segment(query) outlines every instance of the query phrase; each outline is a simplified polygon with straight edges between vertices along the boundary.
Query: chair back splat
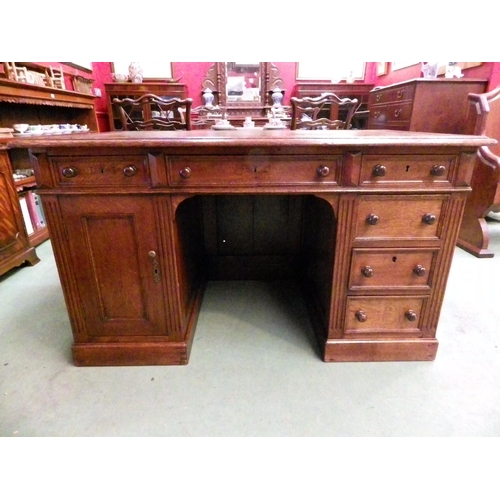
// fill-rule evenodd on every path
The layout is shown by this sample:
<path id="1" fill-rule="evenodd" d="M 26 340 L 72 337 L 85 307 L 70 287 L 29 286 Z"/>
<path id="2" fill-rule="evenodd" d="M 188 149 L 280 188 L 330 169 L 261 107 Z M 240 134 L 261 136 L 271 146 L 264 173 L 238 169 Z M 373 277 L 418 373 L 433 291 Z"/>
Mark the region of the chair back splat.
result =
<path id="1" fill-rule="evenodd" d="M 191 109 L 193 101 L 191 98 L 180 99 L 178 98 L 164 98 L 151 94 L 145 94 L 136 99 L 128 98 L 120 99 L 116 98 L 112 101 L 118 108 L 123 131 L 124 130 L 191 130 Z"/>
<path id="2" fill-rule="evenodd" d="M 340 98 L 335 93 L 326 93 L 318 97 L 306 97 L 302 98 L 292 97 L 290 101 L 292 108 L 292 116 L 291 129 L 350 129 L 352 118 L 358 106 L 358 99 Z"/>

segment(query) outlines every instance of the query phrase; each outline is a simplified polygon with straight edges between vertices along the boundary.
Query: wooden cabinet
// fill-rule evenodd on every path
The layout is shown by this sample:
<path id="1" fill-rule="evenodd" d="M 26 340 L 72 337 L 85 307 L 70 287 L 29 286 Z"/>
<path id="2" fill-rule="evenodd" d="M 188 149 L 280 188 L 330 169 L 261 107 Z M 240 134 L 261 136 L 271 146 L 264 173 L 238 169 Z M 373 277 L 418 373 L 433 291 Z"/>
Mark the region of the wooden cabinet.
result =
<path id="1" fill-rule="evenodd" d="M 120 117 L 115 105 L 113 103 L 113 99 L 137 98 L 145 94 L 150 93 L 165 98 L 172 98 L 176 97 L 182 99 L 187 98 L 187 89 L 186 85 L 178 83 L 146 82 L 140 83 L 108 83 L 104 84 L 107 97 L 109 122 L 111 131 L 116 130 L 121 130 L 122 127 Z"/>
<path id="2" fill-rule="evenodd" d="M 94 104 L 94 96 L 57 88 L 20 82 L 0 77 L 0 128 L 11 129 L 13 124 L 22 123 L 47 125 L 68 123 L 86 125 L 93 131 L 97 131 L 97 123 Z M 33 247 L 48 238 L 48 227 L 33 227 L 33 231 L 28 233 L 23 217 L 18 191 L 22 190 L 24 182 L 14 182 L 13 173 L 14 169 L 28 169 L 32 167 L 26 150 L 8 151 L 4 147 L 0 152 L 0 209 L 1 213 L 0 230 L 0 275 L 26 261 L 33 265 L 39 260 Z M 35 179 L 31 178 L 32 188 L 35 188 Z M 10 139 L 4 138 L 5 143 Z"/>
<path id="3" fill-rule="evenodd" d="M 0 143 L 0 275 L 26 262 L 33 265 L 39 262 L 36 252 L 30 240 L 25 226 L 18 195 L 15 185 L 8 152 Z"/>
<path id="4" fill-rule="evenodd" d="M 476 151 L 493 141 L 477 136 L 376 131 L 241 130 L 237 133 L 206 130 L 167 132 L 113 132 L 87 135 L 75 139 L 59 136 L 38 141 L 31 139 L 11 141 L 10 149 L 30 149 L 51 232 L 52 242 L 74 335 L 73 356 L 76 365 L 187 364 L 206 280 L 289 278 L 302 286 L 324 361 L 348 361 L 433 360 L 438 349 L 436 330 Z"/>
<path id="5" fill-rule="evenodd" d="M 461 134 L 466 130 L 467 118 L 469 110 L 468 101 L 468 93 L 481 93 L 485 91 L 487 84 L 487 80 L 468 79 L 448 79 L 444 78 L 432 79 L 419 78 L 383 87 L 377 87 L 370 92 L 368 106 L 369 110 L 368 129 L 383 129 L 450 133 Z"/>

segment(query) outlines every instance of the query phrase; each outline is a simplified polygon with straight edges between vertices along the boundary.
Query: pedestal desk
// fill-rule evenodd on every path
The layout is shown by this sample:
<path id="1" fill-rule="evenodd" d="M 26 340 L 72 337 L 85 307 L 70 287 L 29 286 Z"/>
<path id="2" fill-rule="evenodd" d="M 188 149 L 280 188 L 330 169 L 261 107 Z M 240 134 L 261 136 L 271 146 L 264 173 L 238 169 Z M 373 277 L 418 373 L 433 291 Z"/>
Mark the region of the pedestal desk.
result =
<path id="1" fill-rule="evenodd" d="M 120 132 L 12 140 L 9 148 L 28 148 L 42 198 L 74 337 L 73 360 L 78 366 L 119 365 L 187 364 L 205 285 L 211 279 L 288 279 L 300 282 L 324 361 L 433 360 L 437 350 L 436 329 L 477 148 L 496 142 L 485 137 L 391 131 L 309 131 L 236 129 L 230 131 Z"/>

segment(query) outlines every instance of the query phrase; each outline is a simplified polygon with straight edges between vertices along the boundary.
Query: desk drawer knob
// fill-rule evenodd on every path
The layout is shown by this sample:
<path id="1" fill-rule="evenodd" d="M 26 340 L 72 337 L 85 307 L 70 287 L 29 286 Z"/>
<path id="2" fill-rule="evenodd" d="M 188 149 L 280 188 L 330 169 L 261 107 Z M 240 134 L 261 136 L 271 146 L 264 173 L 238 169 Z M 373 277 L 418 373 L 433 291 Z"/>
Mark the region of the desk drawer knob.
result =
<path id="1" fill-rule="evenodd" d="M 426 268 L 423 266 L 419 264 L 414 267 L 413 271 L 417 276 L 421 277 L 425 276 L 426 272 Z"/>
<path id="2" fill-rule="evenodd" d="M 373 168 L 373 172 L 372 170 L 374 176 L 379 176 L 381 177 L 386 175 L 386 170 L 387 170 L 385 166 L 380 164 L 378 164 Z"/>
<path id="3" fill-rule="evenodd" d="M 379 216 L 375 214 L 369 214 L 366 218 L 366 222 L 371 225 L 376 225 L 379 221 Z"/>
<path id="4" fill-rule="evenodd" d="M 436 176 L 442 176 L 444 175 L 446 171 L 446 167 L 443 165 L 433 165 L 431 169 L 431 175 Z"/>
<path id="5" fill-rule="evenodd" d="M 367 278 L 373 277 L 374 273 L 374 271 L 372 267 L 370 266 L 365 266 L 361 269 L 361 273 Z"/>
<path id="6" fill-rule="evenodd" d="M 324 177 L 328 176 L 330 172 L 330 171 L 329 167 L 325 165 L 322 165 L 318 167 L 317 172 L 319 176 Z"/>
<path id="7" fill-rule="evenodd" d="M 368 318 L 367 319 L 367 314 L 363 311 L 361 310 L 359 310 L 355 312 L 355 316 L 358 321 L 361 322 L 366 322 Z"/>
<path id="8" fill-rule="evenodd" d="M 422 217 L 422 221 L 426 224 L 431 225 L 435 224 L 437 218 L 434 214 L 428 213 Z"/>
<path id="9" fill-rule="evenodd" d="M 405 312 L 405 317 L 410 321 L 416 321 L 417 317 L 417 315 L 413 310 L 409 310 Z"/>
<path id="10" fill-rule="evenodd" d="M 396 109 L 394 112 L 394 117 L 397 118 L 402 114 L 402 109 Z"/>
<path id="11" fill-rule="evenodd" d="M 397 98 L 400 99 L 404 97 L 404 89 L 401 89 L 397 91 Z"/>
<path id="12" fill-rule="evenodd" d="M 180 170 L 179 175 L 184 179 L 188 179 L 191 175 L 192 172 L 190 168 L 189 167 L 185 167 Z"/>
<path id="13" fill-rule="evenodd" d="M 62 173 L 66 178 L 73 178 L 77 176 L 78 174 L 78 169 L 74 167 L 65 167 L 67 168 L 63 168 Z"/>
<path id="14" fill-rule="evenodd" d="M 124 176 L 131 177 L 133 176 L 137 173 L 137 169 L 135 166 L 131 165 L 127 166 L 123 169 Z"/>

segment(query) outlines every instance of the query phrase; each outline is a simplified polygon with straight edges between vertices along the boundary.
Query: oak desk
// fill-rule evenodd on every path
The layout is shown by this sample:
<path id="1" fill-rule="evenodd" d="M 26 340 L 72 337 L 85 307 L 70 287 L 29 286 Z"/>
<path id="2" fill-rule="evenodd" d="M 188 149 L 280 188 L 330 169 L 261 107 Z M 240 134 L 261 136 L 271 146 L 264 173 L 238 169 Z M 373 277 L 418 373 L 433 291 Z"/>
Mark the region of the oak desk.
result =
<path id="1" fill-rule="evenodd" d="M 42 199 L 74 336 L 73 353 L 75 365 L 187 364 L 205 284 L 208 279 L 295 279 L 301 284 L 324 361 L 433 360 L 437 350 L 436 329 L 477 148 L 495 142 L 485 137 L 390 131 L 307 131 L 239 129 L 230 131 L 146 132 L 119 132 L 13 140 L 8 146 L 29 149 Z"/>

